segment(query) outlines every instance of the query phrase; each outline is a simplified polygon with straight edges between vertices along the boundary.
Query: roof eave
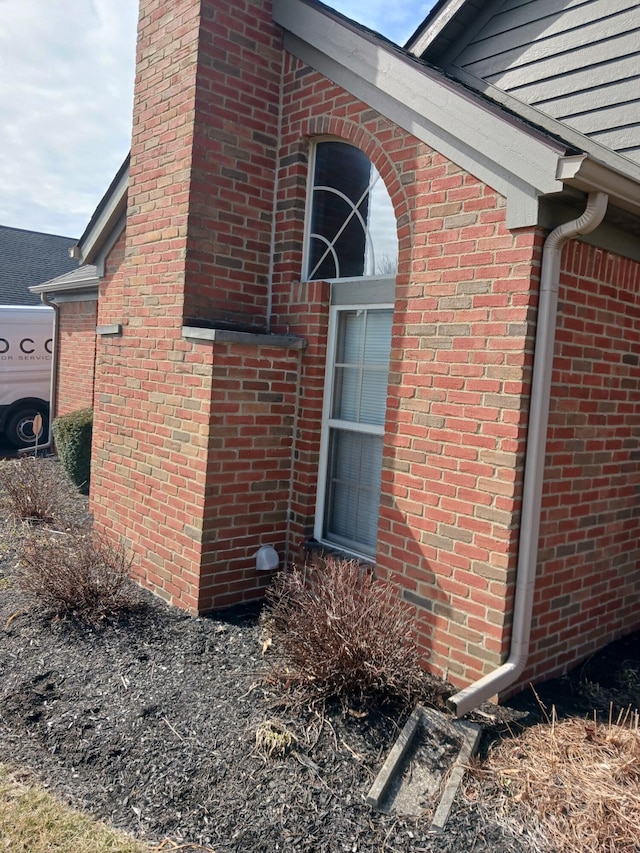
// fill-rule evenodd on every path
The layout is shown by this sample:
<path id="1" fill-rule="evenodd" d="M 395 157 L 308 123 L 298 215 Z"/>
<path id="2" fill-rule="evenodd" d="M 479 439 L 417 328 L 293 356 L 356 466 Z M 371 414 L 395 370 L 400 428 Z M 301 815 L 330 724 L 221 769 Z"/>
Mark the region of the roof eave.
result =
<path id="1" fill-rule="evenodd" d="M 121 169 L 114 182 L 101 202 L 97 211 L 85 232 L 78 243 L 76 255 L 82 265 L 94 263 L 101 250 L 114 228 L 122 222 L 126 212 L 129 176 L 128 162 L 125 168 Z"/>
<path id="2" fill-rule="evenodd" d="M 83 266 L 69 272 L 48 280 L 37 285 L 29 286 L 29 291 L 35 294 L 48 294 L 82 292 L 97 289 L 99 285 L 99 279 L 98 272 L 95 266 Z"/>
<path id="3" fill-rule="evenodd" d="M 566 144 L 506 113 L 499 105 L 493 104 L 384 41 L 359 32 L 357 25 L 347 25 L 319 5 L 303 0 L 274 0 L 273 18 L 285 30 L 285 48 L 291 53 L 472 174 L 507 198 L 507 222 L 509 227 L 523 227 L 537 223 L 539 196 L 562 191 L 562 184 L 556 177 L 557 160 L 570 150 Z"/>
<path id="4" fill-rule="evenodd" d="M 467 0 L 450 0 L 435 7 L 416 31 L 405 44 L 405 49 L 409 52 L 418 57 L 422 55 L 464 4 Z"/>
<path id="5" fill-rule="evenodd" d="M 580 154 L 562 157 L 558 162 L 557 177 L 563 184 L 587 193 L 598 191 L 607 193 L 612 204 L 635 215 L 640 217 L 640 194 L 638 190 L 638 183 L 632 179 L 596 160 L 587 154 Z"/>
<path id="6" fill-rule="evenodd" d="M 29 287 L 29 291 L 35 294 L 48 294 L 78 292 L 82 292 L 97 289 L 99 285 L 99 281 L 97 275 L 93 278 L 79 281 L 56 284 L 55 281 Z"/>

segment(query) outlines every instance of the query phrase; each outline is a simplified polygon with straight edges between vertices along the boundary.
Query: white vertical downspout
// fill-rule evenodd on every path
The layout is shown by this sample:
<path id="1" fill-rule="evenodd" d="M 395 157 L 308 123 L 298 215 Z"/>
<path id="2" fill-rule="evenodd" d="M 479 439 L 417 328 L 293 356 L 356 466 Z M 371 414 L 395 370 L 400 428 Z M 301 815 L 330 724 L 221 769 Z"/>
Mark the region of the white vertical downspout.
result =
<path id="1" fill-rule="evenodd" d="M 461 717 L 514 683 L 523 672 L 528 658 L 537 563 L 540 518 L 555 337 L 561 257 L 562 248 L 569 239 L 592 232 L 601 222 L 608 206 L 608 195 L 602 191 L 589 194 L 585 211 L 579 218 L 559 226 L 550 233 L 544 244 L 541 269 L 540 289 L 525 463 L 519 546 L 510 653 L 507 661 L 495 670 L 457 693 L 447 701 L 457 717 Z"/>

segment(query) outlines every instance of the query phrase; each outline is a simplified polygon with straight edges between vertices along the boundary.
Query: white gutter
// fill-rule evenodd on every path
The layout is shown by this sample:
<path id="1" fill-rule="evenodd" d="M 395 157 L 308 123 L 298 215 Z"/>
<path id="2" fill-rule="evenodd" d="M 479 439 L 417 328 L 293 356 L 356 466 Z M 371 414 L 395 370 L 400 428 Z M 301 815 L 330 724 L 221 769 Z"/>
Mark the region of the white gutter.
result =
<path id="1" fill-rule="evenodd" d="M 97 292 L 99 280 L 96 274 L 94 277 L 84 280 L 74 280 L 57 284 L 55 281 L 38 286 L 30 287 L 29 290 L 34 293 L 38 294 L 42 297 L 46 294 L 55 294 L 69 292 L 82 292 L 94 290 Z M 49 306 L 53 303 L 47 303 Z"/>
<path id="2" fill-rule="evenodd" d="M 541 504 L 557 312 L 561 253 L 564 245 L 569 239 L 592 232 L 603 220 L 608 204 L 608 195 L 603 192 L 589 193 L 586 209 L 579 218 L 559 226 L 549 234 L 544 244 L 541 272 L 540 290 L 525 465 L 520 537 L 510 653 L 507 661 L 495 670 L 457 693 L 448 700 L 448 705 L 458 717 L 464 716 L 483 702 L 500 693 L 516 682 L 524 670 L 528 658 L 537 562 Z"/>
<path id="3" fill-rule="evenodd" d="M 606 192 L 615 206 L 630 212 L 636 216 L 640 215 L 640 199 L 638 191 L 638 183 L 640 179 L 640 175 L 635 179 L 601 163 L 588 155 L 582 154 L 565 156 L 559 160 L 556 176 L 565 185 L 570 186 L 587 193 L 600 192 Z M 630 163 L 630 167 L 638 171 L 638 165 Z"/>

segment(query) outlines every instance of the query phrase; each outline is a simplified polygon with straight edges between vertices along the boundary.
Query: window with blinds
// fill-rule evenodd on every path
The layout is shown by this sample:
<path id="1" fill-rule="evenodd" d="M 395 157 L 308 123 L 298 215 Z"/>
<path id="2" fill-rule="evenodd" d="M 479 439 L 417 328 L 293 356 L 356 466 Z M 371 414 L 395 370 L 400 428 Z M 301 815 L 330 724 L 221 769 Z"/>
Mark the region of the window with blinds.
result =
<path id="1" fill-rule="evenodd" d="M 306 259 L 307 278 L 332 281 L 331 308 L 315 531 L 316 539 L 365 556 L 375 557 L 379 514 L 384 432 L 393 311 L 393 298 L 398 252 L 397 227 L 391 200 L 379 173 L 363 152 L 347 143 L 331 140 L 317 143 L 313 149 Z"/>
<path id="2" fill-rule="evenodd" d="M 323 538 L 370 555 L 375 555 L 379 506 L 384 424 L 391 339 L 392 309 L 363 308 L 358 310 L 335 310 L 335 359 L 330 394 L 330 416 L 325 424 L 328 431 L 328 464 Z"/>

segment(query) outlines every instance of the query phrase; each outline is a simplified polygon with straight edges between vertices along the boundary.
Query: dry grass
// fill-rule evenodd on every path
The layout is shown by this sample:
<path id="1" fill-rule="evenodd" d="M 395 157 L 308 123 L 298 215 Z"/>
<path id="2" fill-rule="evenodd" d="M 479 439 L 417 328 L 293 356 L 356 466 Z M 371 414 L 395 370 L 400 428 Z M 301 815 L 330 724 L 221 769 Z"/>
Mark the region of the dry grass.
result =
<path id="1" fill-rule="evenodd" d="M 0 853 L 178 853 L 217 853 L 213 848 L 197 844 L 179 843 L 167 838 L 158 844 L 147 844 L 91 818 L 82 812 L 67 806 L 55 797 L 35 785 L 27 784 L 19 778 L 19 774 L 0 764 Z"/>
<path id="2" fill-rule="evenodd" d="M 51 795 L 36 787 L 26 785 L 6 768 L 0 764 L 0 853 L 84 853 L 151 853 L 150 847 L 93 820 L 83 813 L 68 808 Z"/>
<path id="3" fill-rule="evenodd" d="M 266 720 L 258 726 L 256 733 L 256 747 L 259 753 L 267 759 L 277 760 L 285 758 L 296 739 L 294 735 L 289 731 L 285 725 L 276 720 Z"/>
<path id="4" fill-rule="evenodd" d="M 527 729 L 517 738 L 500 742 L 490 754 L 481 774 L 488 772 L 496 779 L 495 799 L 491 804 L 492 816 L 519 833 L 525 833 L 534 851 L 560 851 L 567 853 L 637 853 L 640 848 L 640 735 L 637 712 L 627 711 L 605 723 L 575 718 L 558 721 L 553 713 L 550 722 Z"/>
<path id="5" fill-rule="evenodd" d="M 268 607 L 267 618 L 276 658 L 274 673 L 278 679 L 303 701 L 314 698 L 353 697 L 363 700 L 373 697 L 392 697 L 408 701 L 418 693 L 423 683 L 410 613 L 398 599 L 392 587 L 375 579 L 371 571 L 351 561 L 335 560 L 316 568 L 295 569 L 281 573 L 267 593 Z"/>

